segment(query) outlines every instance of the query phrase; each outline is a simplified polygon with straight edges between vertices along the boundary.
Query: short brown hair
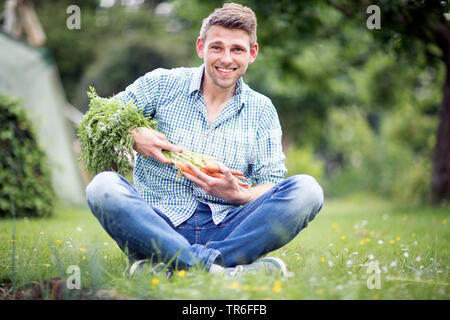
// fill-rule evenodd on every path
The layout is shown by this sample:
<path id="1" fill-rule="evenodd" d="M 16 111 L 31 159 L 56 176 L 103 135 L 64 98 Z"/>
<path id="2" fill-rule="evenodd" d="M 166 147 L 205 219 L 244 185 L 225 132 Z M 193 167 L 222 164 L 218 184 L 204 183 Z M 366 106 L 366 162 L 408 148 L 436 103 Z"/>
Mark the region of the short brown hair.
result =
<path id="1" fill-rule="evenodd" d="M 257 37 L 256 33 L 257 23 L 256 15 L 251 8 L 234 3 L 225 3 L 222 8 L 215 9 L 208 17 L 203 20 L 202 26 L 200 32 L 200 38 L 204 41 L 208 30 L 211 26 L 216 25 L 231 29 L 240 29 L 246 31 L 250 37 L 250 44 L 252 45 L 256 43 Z"/>

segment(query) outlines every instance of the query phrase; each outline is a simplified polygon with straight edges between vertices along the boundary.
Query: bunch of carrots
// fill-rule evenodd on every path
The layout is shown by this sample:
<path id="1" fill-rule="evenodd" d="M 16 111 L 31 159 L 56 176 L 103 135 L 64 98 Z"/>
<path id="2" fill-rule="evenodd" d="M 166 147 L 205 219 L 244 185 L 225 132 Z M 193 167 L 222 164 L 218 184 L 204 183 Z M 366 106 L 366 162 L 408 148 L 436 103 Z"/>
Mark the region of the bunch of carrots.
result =
<path id="1" fill-rule="evenodd" d="M 164 150 L 163 151 L 164 155 L 171 160 L 174 165 L 182 172 L 188 173 L 194 176 L 196 175 L 190 168 L 187 163 L 189 163 L 197 167 L 201 171 L 209 176 L 216 178 L 222 178 L 226 176 L 221 172 L 218 162 L 211 157 L 206 155 L 198 154 L 193 152 L 187 151 L 182 152 L 182 153 Z M 237 184 L 247 189 L 250 187 L 242 181 L 248 181 L 248 179 L 244 177 L 242 172 L 234 169 L 230 169 L 232 174 L 235 177 Z"/>

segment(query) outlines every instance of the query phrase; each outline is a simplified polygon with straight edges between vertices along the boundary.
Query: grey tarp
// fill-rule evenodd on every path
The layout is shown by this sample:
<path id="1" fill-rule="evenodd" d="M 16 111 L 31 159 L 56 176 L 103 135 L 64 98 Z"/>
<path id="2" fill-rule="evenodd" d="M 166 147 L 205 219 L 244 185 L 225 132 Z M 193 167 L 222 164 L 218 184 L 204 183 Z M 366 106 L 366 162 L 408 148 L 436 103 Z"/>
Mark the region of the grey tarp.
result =
<path id="1" fill-rule="evenodd" d="M 48 156 L 52 170 L 52 182 L 58 197 L 79 204 L 85 203 L 84 192 L 84 185 L 80 170 L 73 150 L 75 134 L 71 128 L 69 121 L 65 118 L 64 113 L 67 103 L 56 67 L 46 54 L 45 50 L 32 47 L 5 34 L 0 32 L 0 91 L 12 97 L 21 97 L 28 112 L 29 118 L 34 125 L 38 134 L 38 141 Z"/>

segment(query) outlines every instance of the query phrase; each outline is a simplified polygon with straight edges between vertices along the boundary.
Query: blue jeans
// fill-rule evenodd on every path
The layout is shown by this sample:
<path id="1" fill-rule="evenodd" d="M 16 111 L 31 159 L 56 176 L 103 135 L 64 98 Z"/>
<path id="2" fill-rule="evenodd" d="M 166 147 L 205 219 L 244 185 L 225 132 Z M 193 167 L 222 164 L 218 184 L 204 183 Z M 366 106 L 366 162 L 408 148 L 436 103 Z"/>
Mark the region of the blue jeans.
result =
<path id="1" fill-rule="evenodd" d="M 88 205 L 107 233 L 112 237 L 131 260 L 146 258 L 166 263 L 176 268 L 186 269 L 195 265 L 203 267 L 208 271 L 213 262 L 226 267 L 250 263 L 262 256 L 287 244 L 312 220 L 321 209 L 323 204 L 323 191 L 315 179 L 307 175 L 295 175 L 284 180 L 256 199 L 244 205 L 233 208 L 219 225 L 215 225 L 212 219 L 211 211 L 207 205 L 200 203 L 191 217 L 176 228 L 165 215 L 145 202 L 130 183 L 124 178 L 115 172 L 102 172 L 94 177 L 86 190 Z"/>

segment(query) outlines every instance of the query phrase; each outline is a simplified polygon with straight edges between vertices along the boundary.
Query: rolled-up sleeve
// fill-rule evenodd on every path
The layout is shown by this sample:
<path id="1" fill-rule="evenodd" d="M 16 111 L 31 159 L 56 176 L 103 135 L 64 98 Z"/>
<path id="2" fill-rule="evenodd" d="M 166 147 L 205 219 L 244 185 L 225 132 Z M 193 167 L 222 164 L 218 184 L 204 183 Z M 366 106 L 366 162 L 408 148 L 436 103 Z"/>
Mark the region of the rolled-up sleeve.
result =
<path id="1" fill-rule="evenodd" d="M 254 149 L 253 179 L 253 183 L 257 184 L 265 184 L 270 183 L 277 184 L 283 180 L 287 172 L 285 165 L 285 156 L 282 150 L 282 132 L 279 120 L 275 107 L 270 103 L 265 108 L 259 120 L 259 122 Z"/>

